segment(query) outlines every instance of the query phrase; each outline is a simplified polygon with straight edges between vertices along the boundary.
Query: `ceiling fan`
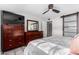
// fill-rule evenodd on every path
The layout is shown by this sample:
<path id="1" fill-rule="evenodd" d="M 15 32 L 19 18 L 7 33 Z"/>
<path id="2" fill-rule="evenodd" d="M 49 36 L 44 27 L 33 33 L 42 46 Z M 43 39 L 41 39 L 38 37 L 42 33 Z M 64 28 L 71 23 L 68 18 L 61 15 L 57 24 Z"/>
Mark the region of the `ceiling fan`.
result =
<path id="1" fill-rule="evenodd" d="M 49 4 L 48 6 L 48 10 L 43 13 L 41 14 L 43 14 L 47 13 L 50 9 L 54 12 L 57 13 L 61 12 L 60 11 L 56 9 L 54 9 L 54 5 L 53 4 Z"/>

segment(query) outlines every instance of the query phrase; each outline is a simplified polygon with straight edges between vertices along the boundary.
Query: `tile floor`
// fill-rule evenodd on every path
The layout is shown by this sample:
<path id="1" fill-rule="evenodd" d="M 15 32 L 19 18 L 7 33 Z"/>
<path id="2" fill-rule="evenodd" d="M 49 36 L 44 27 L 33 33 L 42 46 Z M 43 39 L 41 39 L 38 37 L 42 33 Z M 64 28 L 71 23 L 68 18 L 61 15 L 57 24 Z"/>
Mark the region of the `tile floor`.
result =
<path id="1" fill-rule="evenodd" d="M 5 52 L 3 52 L 5 53 L 1 55 L 5 55 L 24 55 L 24 50 L 26 46 L 22 46 L 24 47 L 20 47 L 16 49 L 15 49 Z M 1 54 L 1 51 L 0 53 Z"/>

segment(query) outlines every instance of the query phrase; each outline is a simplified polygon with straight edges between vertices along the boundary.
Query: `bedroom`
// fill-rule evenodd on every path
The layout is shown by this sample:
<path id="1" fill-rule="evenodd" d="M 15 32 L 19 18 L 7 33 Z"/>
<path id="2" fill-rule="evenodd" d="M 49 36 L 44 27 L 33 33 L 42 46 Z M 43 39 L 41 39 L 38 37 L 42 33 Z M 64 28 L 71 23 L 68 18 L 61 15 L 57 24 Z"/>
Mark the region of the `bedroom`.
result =
<path id="1" fill-rule="evenodd" d="M 52 10 L 49 10 L 47 13 L 43 14 L 42 13 L 48 10 L 48 5 L 50 4 L 17 4 L 19 5 L 15 4 L 10 4 L 12 5 L 6 4 L 2 4 L 0 5 L 0 9 L 1 11 L 0 13 L 1 17 L 0 15 L 1 20 L 0 21 L 3 21 L 2 20 L 2 16 L 2 12 L 1 14 L 2 10 L 4 15 L 7 13 L 12 14 L 18 16 L 16 15 L 20 15 L 17 17 L 23 16 L 24 18 L 23 17 L 24 24 L 23 22 L 24 26 L 24 30 L 25 34 L 24 33 L 25 37 L 27 38 L 23 38 L 27 40 L 28 40 L 27 37 L 29 37 L 25 35 L 28 35 L 26 34 L 28 31 L 27 27 L 28 28 L 29 27 L 27 23 L 27 20 L 33 20 L 33 22 L 37 22 L 38 27 L 37 25 L 36 28 L 33 32 L 37 32 L 43 32 L 43 34 L 41 33 L 41 35 L 40 38 L 42 39 L 46 39 L 45 42 L 51 42 L 51 43 L 50 44 L 46 44 L 49 45 L 45 47 L 48 47 L 48 49 L 52 42 L 52 44 L 53 44 L 53 43 L 62 45 L 63 46 L 66 48 L 68 48 L 70 40 L 73 39 L 71 38 L 77 34 L 72 35 L 71 33 L 70 36 L 67 34 L 66 33 L 67 37 L 62 37 L 65 33 L 63 32 L 64 26 L 65 25 L 63 21 L 63 18 L 67 20 L 68 18 L 72 20 L 76 20 L 76 16 L 78 16 L 79 6 L 78 4 L 54 4 L 54 7 L 53 8 L 58 10 L 61 12 L 59 13 L 52 12 Z M 15 49 L 9 50 L 5 52 L 4 52 L 1 51 L 2 56 L 3 55 L 23 55 L 24 53 L 26 54 L 24 51 L 25 48 L 28 48 L 26 47 L 30 45 L 24 46 L 24 45 L 21 47 L 19 47 Z M 39 54 L 41 52 L 41 54 L 46 54 L 47 53 L 48 55 L 48 51 L 45 51 L 45 53 L 41 51 L 37 53 Z M 47 26 L 47 22 L 52 22 L 50 26 Z M 1 38 L 1 48 L 2 50 L 3 45 L 2 47 L 2 37 Z M 66 18 L 67 15 L 70 15 L 72 14 L 74 15 Z M 37 35 L 33 34 L 36 36 L 38 35 L 39 36 L 40 34 L 35 34 Z M 39 40 L 40 41 L 39 39 L 34 39 L 37 41 Z M 72 24 L 70 23 L 69 25 L 71 26 Z M 78 28 L 78 25 L 74 26 L 76 27 L 77 26 Z M 47 36 L 51 36 L 52 37 L 47 37 Z M 2 22 L 1 22 L 1 26 L 2 24 Z M 75 30 L 74 30 L 72 31 L 77 31 Z M 10 39 L 12 39 L 11 36 Z M 29 39 L 31 41 L 32 43 L 31 39 Z M 6 16 L 5 18 L 7 18 Z M 49 29 L 49 33 L 48 31 Z M 44 38 L 42 38 L 41 37 L 44 36 L 42 37 Z M 78 35 L 78 32 L 77 33 Z M 1 35 L 2 36 L 2 33 Z"/>

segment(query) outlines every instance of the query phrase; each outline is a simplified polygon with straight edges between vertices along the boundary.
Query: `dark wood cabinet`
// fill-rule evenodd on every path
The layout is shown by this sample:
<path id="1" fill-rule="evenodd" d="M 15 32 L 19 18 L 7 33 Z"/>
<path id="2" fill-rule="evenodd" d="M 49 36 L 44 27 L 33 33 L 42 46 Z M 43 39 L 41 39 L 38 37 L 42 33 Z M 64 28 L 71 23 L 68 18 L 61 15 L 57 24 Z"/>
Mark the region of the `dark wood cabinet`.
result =
<path id="1" fill-rule="evenodd" d="M 33 40 L 40 39 L 38 38 L 43 38 L 43 32 L 41 31 L 27 31 L 29 32 L 25 32 L 26 42 L 27 45 L 28 43 L 29 42 Z"/>
<path id="2" fill-rule="evenodd" d="M 40 38 L 44 37 L 43 36 L 43 32 L 41 31 L 32 31 L 24 32 L 24 16 L 9 12 L 5 11 L 2 11 L 1 15 L 2 13 L 1 20 L 1 48 L 2 52 L 4 52 L 12 49 L 17 48 L 21 46 L 27 45 L 30 41 Z"/>
<path id="3" fill-rule="evenodd" d="M 1 32 L 2 37 L 1 40 L 2 45 L 1 43 L 3 53 L 5 51 L 7 51 L 18 47 L 23 46 L 25 45 L 24 36 L 24 26 L 23 22 L 24 22 L 23 16 L 11 13 L 12 12 L 2 11 L 3 14 L 1 15 L 3 16 L 2 19 L 2 23 L 1 27 L 2 31 L 1 30 L 2 34 Z M 18 21 L 17 21 L 19 18 L 22 18 Z M 13 20 L 17 20 L 15 21 Z M 22 24 L 21 22 L 22 20 Z"/>
<path id="4" fill-rule="evenodd" d="M 7 24 L 9 25 L 4 24 L 3 27 L 3 35 L 4 33 L 3 38 L 3 51 L 9 50 L 15 48 L 20 47 L 18 46 L 23 46 L 25 44 L 24 41 L 24 29 L 23 25 L 19 24 Z"/>

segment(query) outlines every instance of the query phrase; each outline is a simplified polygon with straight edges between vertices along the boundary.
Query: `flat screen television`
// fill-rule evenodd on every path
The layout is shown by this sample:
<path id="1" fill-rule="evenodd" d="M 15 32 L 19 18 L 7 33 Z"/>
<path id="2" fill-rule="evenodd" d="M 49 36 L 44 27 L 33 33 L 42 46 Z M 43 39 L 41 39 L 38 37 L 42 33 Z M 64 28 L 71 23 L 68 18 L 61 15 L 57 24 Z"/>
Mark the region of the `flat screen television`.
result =
<path id="1" fill-rule="evenodd" d="M 6 11 L 2 11 L 3 13 L 3 23 L 6 24 L 23 24 L 24 22 L 24 16 L 20 15 L 10 12 Z"/>

